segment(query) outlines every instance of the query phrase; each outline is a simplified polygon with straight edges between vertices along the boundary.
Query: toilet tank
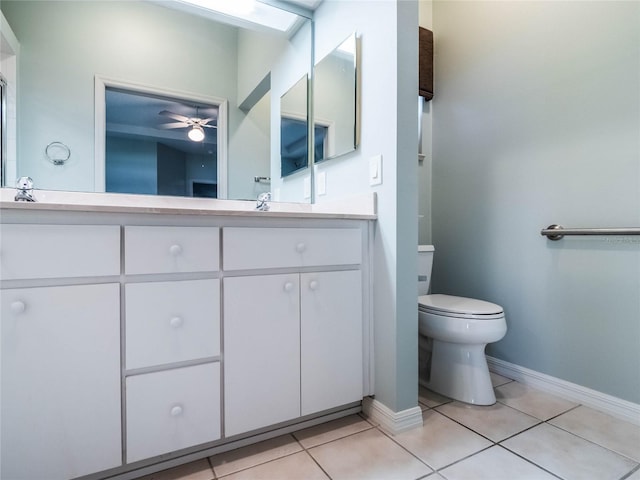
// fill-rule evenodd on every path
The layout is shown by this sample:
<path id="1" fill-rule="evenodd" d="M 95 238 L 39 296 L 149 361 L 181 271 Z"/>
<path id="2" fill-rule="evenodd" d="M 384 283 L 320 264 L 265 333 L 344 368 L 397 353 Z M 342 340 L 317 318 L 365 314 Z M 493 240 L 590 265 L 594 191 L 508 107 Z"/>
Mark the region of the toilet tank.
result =
<path id="1" fill-rule="evenodd" d="M 430 245 L 420 245 L 418 248 L 418 292 L 419 296 L 428 294 L 431 280 L 431 274 L 433 262 L 434 246 Z"/>

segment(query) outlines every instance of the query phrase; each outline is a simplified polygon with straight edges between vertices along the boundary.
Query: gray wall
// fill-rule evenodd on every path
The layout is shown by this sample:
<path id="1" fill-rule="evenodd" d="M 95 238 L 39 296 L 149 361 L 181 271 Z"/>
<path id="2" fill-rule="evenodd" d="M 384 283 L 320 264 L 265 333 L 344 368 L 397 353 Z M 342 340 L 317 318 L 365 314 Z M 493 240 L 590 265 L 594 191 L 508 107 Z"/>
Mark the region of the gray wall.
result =
<path id="1" fill-rule="evenodd" d="M 504 339 L 488 348 L 489 355 L 629 401 L 640 403 L 640 242 L 633 237 L 591 238 L 572 237 L 553 244 L 539 235 L 540 229 L 554 222 L 575 227 L 640 226 L 640 2 L 461 2 L 433 1 L 433 22 L 436 46 L 433 115 L 433 235 L 435 247 L 434 291 L 480 298 L 504 305 L 509 331 Z"/>

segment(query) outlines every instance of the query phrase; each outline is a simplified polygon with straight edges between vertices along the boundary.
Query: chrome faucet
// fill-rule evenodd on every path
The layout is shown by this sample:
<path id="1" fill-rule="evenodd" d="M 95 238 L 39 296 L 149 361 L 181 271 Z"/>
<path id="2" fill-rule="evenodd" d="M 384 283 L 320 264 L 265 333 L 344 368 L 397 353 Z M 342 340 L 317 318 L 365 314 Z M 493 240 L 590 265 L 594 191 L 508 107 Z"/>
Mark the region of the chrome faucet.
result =
<path id="1" fill-rule="evenodd" d="M 16 187 L 17 191 L 14 199 L 15 201 L 36 202 L 33 192 L 33 180 L 29 177 L 24 176 L 18 179 L 16 183 Z"/>
<path id="2" fill-rule="evenodd" d="M 270 207 L 268 203 L 271 199 L 271 193 L 269 192 L 264 192 L 266 193 L 262 193 L 258 196 L 256 206 L 256 210 L 261 211 L 267 211 L 271 208 Z"/>

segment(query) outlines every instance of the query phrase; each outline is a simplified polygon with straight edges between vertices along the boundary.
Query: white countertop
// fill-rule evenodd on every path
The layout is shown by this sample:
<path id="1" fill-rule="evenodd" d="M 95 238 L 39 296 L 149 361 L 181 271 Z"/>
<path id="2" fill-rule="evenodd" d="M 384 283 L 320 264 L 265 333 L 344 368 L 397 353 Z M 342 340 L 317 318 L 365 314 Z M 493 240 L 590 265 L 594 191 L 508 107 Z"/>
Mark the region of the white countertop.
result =
<path id="1" fill-rule="evenodd" d="M 374 193 L 327 202 L 312 204 L 276 202 L 269 202 L 270 210 L 265 212 L 255 210 L 255 201 L 249 201 L 143 195 L 35 190 L 34 195 L 36 202 L 16 202 L 14 199 L 16 192 L 15 188 L 1 188 L 0 193 L 0 209 L 41 210 L 96 212 L 206 215 L 305 218 L 376 219 L 376 197 Z"/>

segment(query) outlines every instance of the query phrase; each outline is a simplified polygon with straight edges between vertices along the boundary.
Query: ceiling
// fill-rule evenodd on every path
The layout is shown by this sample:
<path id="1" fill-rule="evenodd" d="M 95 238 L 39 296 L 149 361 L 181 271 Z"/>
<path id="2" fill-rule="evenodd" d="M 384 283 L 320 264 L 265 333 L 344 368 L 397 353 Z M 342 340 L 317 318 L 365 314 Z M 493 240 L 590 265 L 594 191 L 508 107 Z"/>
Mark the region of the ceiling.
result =
<path id="1" fill-rule="evenodd" d="M 295 5 L 313 11 L 321 4 L 323 0 L 282 0 L 282 3 Z"/>

